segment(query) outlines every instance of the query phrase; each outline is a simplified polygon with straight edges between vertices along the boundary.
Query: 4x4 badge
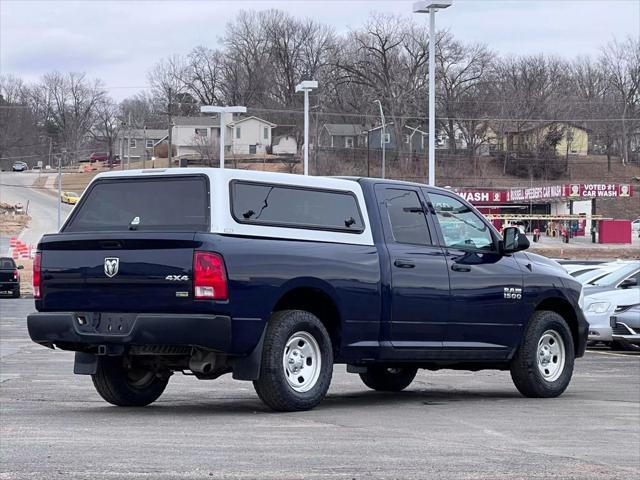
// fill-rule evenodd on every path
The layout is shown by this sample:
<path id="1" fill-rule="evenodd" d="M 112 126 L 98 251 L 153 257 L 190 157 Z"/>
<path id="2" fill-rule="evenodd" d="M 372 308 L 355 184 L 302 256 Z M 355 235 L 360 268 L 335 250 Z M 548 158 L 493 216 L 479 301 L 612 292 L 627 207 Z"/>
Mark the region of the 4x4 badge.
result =
<path id="1" fill-rule="evenodd" d="M 108 257 L 104 259 L 104 272 L 107 277 L 114 277 L 118 273 L 119 267 L 119 258 L 115 257 Z"/>

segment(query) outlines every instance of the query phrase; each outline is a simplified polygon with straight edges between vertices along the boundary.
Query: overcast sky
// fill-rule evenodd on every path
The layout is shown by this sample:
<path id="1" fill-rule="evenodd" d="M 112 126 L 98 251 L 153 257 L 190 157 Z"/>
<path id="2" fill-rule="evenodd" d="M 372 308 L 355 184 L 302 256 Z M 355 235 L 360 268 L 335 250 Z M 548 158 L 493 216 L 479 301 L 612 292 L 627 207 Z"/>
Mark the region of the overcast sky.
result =
<path id="1" fill-rule="evenodd" d="M 427 16 L 411 15 L 413 1 L 397 0 L 311 0 L 159 1 L 91 0 L 79 1 L 41 0 L 0 0 L 0 73 L 17 75 L 27 80 L 34 80 L 47 71 L 82 71 L 91 76 L 101 78 L 114 97 L 120 99 L 134 94 L 146 86 L 146 71 L 161 57 L 176 53 L 185 54 L 198 44 L 216 48 L 227 24 L 241 9 L 256 9 L 279 8 L 299 17 L 307 16 L 331 25 L 340 33 L 363 24 L 370 12 L 385 12 L 411 16 L 417 21 L 427 22 Z M 542 52 L 572 58 L 578 55 L 596 55 L 600 47 L 615 37 L 640 36 L 640 0 L 455 0 L 452 7 L 437 14 L 437 29 L 450 29 L 456 38 L 466 41 L 483 42 L 496 52 L 519 54 Z"/>

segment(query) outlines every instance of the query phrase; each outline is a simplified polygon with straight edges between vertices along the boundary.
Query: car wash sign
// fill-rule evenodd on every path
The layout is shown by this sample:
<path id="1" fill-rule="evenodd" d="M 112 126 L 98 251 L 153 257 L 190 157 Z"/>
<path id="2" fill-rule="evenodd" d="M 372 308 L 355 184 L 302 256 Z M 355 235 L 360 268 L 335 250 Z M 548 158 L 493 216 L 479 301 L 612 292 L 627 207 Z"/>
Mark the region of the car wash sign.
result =
<path id="1" fill-rule="evenodd" d="M 547 186 L 523 188 L 510 189 L 507 196 L 509 202 L 519 202 L 557 198 L 563 197 L 563 185 L 547 185 Z"/>
<path id="2" fill-rule="evenodd" d="M 565 184 L 563 185 L 555 185 L 536 187 L 510 189 L 507 193 L 507 201 L 512 202 L 524 202 L 540 200 L 566 199 L 595 198 L 629 197 L 633 196 L 633 190 L 629 184 Z"/>
<path id="3" fill-rule="evenodd" d="M 477 189 L 455 189 L 456 193 L 461 196 L 467 201 L 475 205 L 483 205 L 498 204 L 506 202 L 507 196 L 507 192 L 503 190 Z"/>
<path id="4" fill-rule="evenodd" d="M 563 196 L 571 198 L 594 198 L 629 197 L 633 196 L 633 190 L 629 184 L 616 184 L 604 183 L 602 184 L 569 184 L 563 186 Z"/>

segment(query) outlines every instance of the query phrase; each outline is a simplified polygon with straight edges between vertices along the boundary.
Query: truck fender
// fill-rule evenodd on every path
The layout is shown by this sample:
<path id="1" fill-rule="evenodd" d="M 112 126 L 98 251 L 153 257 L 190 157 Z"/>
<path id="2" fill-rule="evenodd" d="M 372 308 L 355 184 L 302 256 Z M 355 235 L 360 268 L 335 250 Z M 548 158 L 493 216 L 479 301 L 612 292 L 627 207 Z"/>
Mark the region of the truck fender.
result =
<path id="1" fill-rule="evenodd" d="M 263 331 L 257 344 L 251 353 L 247 356 L 238 358 L 233 362 L 232 371 L 232 375 L 233 379 L 251 381 L 259 379 L 260 374 L 263 346 L 267 328 L 265 324 Z"/>

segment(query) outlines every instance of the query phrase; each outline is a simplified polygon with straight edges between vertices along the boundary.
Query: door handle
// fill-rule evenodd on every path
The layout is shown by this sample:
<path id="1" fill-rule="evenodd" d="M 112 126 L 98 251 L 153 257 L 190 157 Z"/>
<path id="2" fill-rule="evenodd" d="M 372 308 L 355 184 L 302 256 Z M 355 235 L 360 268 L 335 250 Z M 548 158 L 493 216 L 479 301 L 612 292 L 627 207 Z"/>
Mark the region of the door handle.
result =
<path id="1" fill-rule="evenodd" d="M 394 261 L 394 265 L 399 268 L 414 268 L 416 264 L 409 260 L 401 259 L 397 259 Z"/>
<path id="2" fill-rule="evenodd" d="M 469 272 L 471 269 L 471 267 L 454 263 L 451 268 L 453 270 L 459 272 Z"/>

